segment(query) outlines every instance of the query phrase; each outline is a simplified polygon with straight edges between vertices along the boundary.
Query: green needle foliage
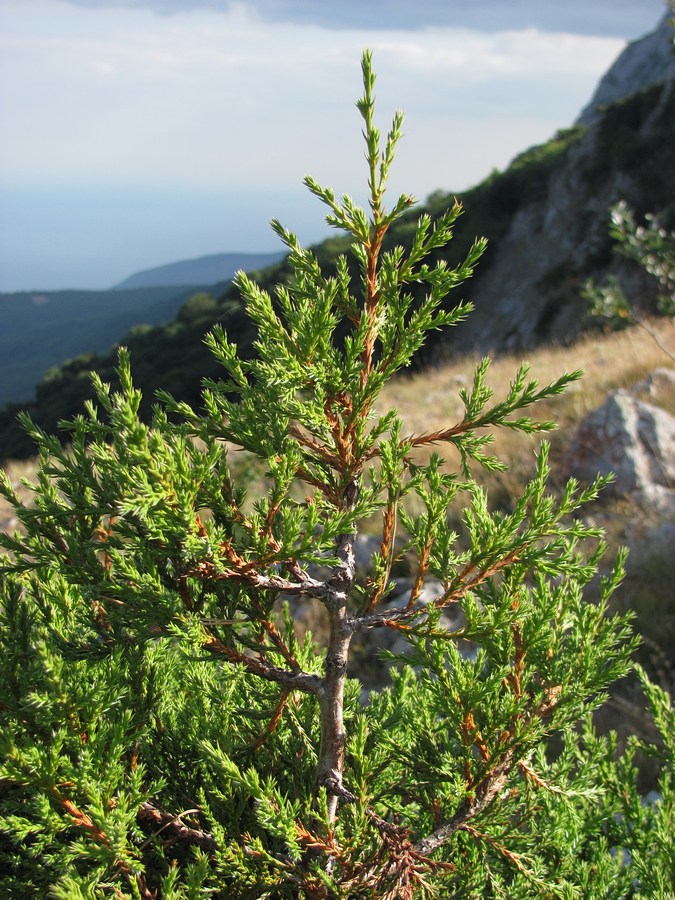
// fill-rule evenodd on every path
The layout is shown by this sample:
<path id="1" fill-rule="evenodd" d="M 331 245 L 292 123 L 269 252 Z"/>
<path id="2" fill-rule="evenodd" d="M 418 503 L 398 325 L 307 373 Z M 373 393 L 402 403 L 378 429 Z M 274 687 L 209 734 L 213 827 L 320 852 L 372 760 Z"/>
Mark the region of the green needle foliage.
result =
<path id="1" fill-rule="evenodd" d="M 634 212 L 623 200 L 611 207 L 609 232 L 615 243 L 614 250 L 634 263 L 645 272 L 656 279 L 658 286 L 657 310 L 660 315 L 675 317 L 675 231 L 665 229 L 654 214 L 646 214 L 646 225 L 637 226 Z M 581 293 L 591 316 L 606 320 L 615 328 L 621 328 L 630 323 L 639 325 L 647 331 L 666 354 L 675 360 L 675 355 L 660 342 L 658 338 L 626 295 L 618 279 L 610 274 L 599 284 L 590 278 L 583 286 Z"/>
<path id="2" fill-rule="evenodd" d="M 403 121 L 398 114 L 382 148 L 374 119 L 374 74 L 365 53 L 361 101 L 371 205 L 367 213 L 307 178 L 307 187 L 329 207 L 328 220 L 351 237 L 353 260 L 341 259 L 331 275 L 277 222 L 273 226 L 289 251 L 294 277 L 271 296 L 242 274 L 238 283 L 258 335 L 255 358 L 243 361 L 222 329 L 206 338 L 225 375 L 205 385 L 202 412 L 161 395 L 150 426 L 141 421 L 127 353 L 119 353 L 119 390 L 93 376 L 98 400 L 70 424 L 69 449 L 24 419 L 42 457 L 31 505 L 22 505 L 6 477 L 0 489 L 15 505 L 21 531 L 2 537 L 0 635 L 0 896 L 12 898 L 385 898 L 666 897 L 673 884 L 673 713 L 663 692 L 643 679 L 661 737 L 648 751 L 660 761 L 659 801 L 647 805 L 637 790 L 636 741 L 619 757 L 613 738 L 597 736 L 589 719 L 613 682 L 628 671 L 633 643 L 625 619 L 608 614 L 609 599 L 622 577 L 621 560 L 600 579 L 601 535 L 577 514 L 596 495 L 602 481 L 583 491 L 572 481 L 555 496 L 547 492 L 547 446 L 538 451 L 536 475 L 508 513 L 492 512 L 471 471 L 502 466 L 488 451 L 491 431 L 502 426 L 532 434 L 553 427 L 527 417 L 528 407 L 563 390 L 578 372 L 540 388 L 521 367 L 505 398 L 492 400 L 486 359 L 478 368 L 460 420 L 441 431 L 406 435 L 397 412 L 377 409 L 383 385 L 408 364 L 431 330 L 457 326 L 470 310 L 468 302 L 448 303 L 449 294 L 470 276 L 485 246 L 479 239 L 455 268 L 428 259 L 449 241 L 461 208 L 457 203 L 434 223 L 423 215 L 409 249 L 382 250 L 386 230 L 414 201 L 404 194 L 387 211 L 382 198 Z M 392 658 L 391 685 L 363 698 L 359 679 L 346 678 L 352 640 L 389 628 L 406 641 L 407 654 Z M 356 571 L 353 544 L 366 523 L 380 522 L 380 539 L 366 579 Z M 260 497 L 246 498 L 238 450 L 265 466 L 267 487 Z M 296 636 L 296 614 L 309 606 L 326 614 L 326 640 Z M 393 574 L 403 559 L 413 560 L 408 599 L 392 606 Z M 432 445 L 446 447 L 449 461 L 423 452 Z M 424 285 L 424 300 L 412 301 L 412 284 Z M 421 602 L 424 585 L 436 585 L 433 599 Z M 458 624 L 453 632 L 442 625 L 449 610 Z"/>

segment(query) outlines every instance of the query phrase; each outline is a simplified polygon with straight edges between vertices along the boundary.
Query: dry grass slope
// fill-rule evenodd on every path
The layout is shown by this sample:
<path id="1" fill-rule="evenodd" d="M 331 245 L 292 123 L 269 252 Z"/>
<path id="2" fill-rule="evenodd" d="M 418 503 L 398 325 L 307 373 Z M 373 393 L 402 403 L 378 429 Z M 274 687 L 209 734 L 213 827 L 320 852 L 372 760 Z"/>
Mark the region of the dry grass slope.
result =
<path id="1" fill-rule="evenodd" d="M 534 410 L 534 418 L 556 420 L 559 429 L 550 437 L 554 450 L 560 450 L 583 417 L 603 402 L 608 392 L 620 388 L 632 388 L 656 368 L 673 365 L 671 360 L 644 329 L 634 327 L 623 331 L 600 334 L 587 334 L 571 346 L 542 346 L 528 353 L 498 356 L 491 364 L 487 379 L 497 399 L 506 393 L 510 381 L 524 358 L 530 363 L 530 376 L 542 384 L 555 380 L 565 371 L 583 369 L 584 379 L 570 386 L 565 394 L 537 405 Z M 454 422 L 463 412 L 457 389 L 470 386 L 477 360 L 467 355 L 435 369 L 400 379 L 385 388 L 380 403 L 381 408 L 397 407 L 409 432 L 434 431 Z M 521 436 L 504 429 L 496 435 L 494 449 L 497 455 L 510 465 L 514 477 L 525 474 L 524 450 L 528 441 Z M 649 323 L 663 345 L 675 349 L 675 324 L 672 320 L 660 319 Z M 669 402 L 670 413 L 675 413 L 675 396 Z"/>
<path id="2" fill-rule="evenodd" d="M 672 366 L 671 360 L 644 329 L 634 327 L 621 332 L 587 335 L 569 347 L 540 347 L 527 354 L 531 376 L 543 384 L 555 380 L 562 372 L 580 368 L 585 372 L 583 380 L 572 385 L 564 395 L 539 405 L 534 410 L 535 418 L 556 420 L 559 429 L 550 436 L 554 458 L 558 457 L 582 416 L 602 403 L 607 393 L 613 389 L 633 387 L 659 366 Z M 477 358 L 467 355 L 446 362 L 433 369 L 399 378 L 385 388 L 378 405 L 381 411 L 396 406 L 404 422 L 407 433 L 433 431 L 446 427 L 461 418 L 463 408 L 457 392 L 461 387 L 470 387 Z M 493 449 L 496 455 L 509 465 L 509 472 L 483 476 L 487 487 L 494 493 L 493 502 L 500 503 L 517 493 L 532 473 L 537 437 L 530 439 L 503 429 L 496 435 Z M 487 379 L 497 399 L 505 394 L 509 383 L 523 359 L 523 354 L 501 355 L 492 362 Z M 37 469 L 37 460 L 3 462 L 3 466 L 25 500 L 30 497 L 30 490 L 19 482 L 23 479 L 32 479 Z M 662 344 L 675 350 L 675 322 L 667 319 L 656 319 L 649 324 Z M 0 530 L 14 527 L 12 508 L 0 497 Z M 675 395 L 665 401 L 666 408 L 675 415 Z"/>

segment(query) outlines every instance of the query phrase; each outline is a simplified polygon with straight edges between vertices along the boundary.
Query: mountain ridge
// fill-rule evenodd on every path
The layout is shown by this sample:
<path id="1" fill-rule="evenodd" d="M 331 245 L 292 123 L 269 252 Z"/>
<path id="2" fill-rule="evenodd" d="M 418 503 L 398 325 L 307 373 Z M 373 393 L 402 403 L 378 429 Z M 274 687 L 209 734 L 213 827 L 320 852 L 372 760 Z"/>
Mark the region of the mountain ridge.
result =
<path id="1" fill-rule="evenodd" d="M 226 252 L 171 262 L 155 267 L 139 270 L 111 288 L 111 290 L 125 290 L 144 287 L 199 285 L 209 285 L 230 281 L 238 270 L 250 271 L 260 269 L 273 264 L 283 258 L 284 252 L 257 253 L 245 252 Z"/>
<path id="2" fill-rule="evenodd" d="M 605 107 L 629 95 L 648 88 L 660 82 L 675 78 L 675 53 L 672 48 L 675 35 L 673 24 L 674 10 L 665 14 L 655 30 L 635 41 L 630 42 L 601 79 L 590 101 L 580 114 L 575 124 L 589 125 L 597 121 Z"/>
<path id="3" fill-rule="evenodd" d="M 0 333 L 0 404 L 29 400 L 41 378 L 46 377 L 52 367 L 62 365 L 66 360 L 84 353 L 103 353 L 132 329 L 147 326 L 158 326 L 171 320 L 192 294 L 206 288 L 200 284 L 176 286 L 132 288 L 122 291 L 59 290 L 55 291 L 27 291 L 0 293 L 0 314 L 3 318 Z M 226 282 L 208 287 L 219 293 L 226 289 Z"/>

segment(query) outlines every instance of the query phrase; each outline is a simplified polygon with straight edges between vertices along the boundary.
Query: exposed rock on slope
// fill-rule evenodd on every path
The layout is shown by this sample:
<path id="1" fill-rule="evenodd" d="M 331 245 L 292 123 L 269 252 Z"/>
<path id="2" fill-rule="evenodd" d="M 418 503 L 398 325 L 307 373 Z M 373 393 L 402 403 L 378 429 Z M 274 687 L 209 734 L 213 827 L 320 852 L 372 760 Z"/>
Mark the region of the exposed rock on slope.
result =
<path id="1" fill-rule="evenodd" d="M 671 23 L 673 17 L 671 13 L 666 13 L 657 30 L 636 41 L 630 43 L 601 80 L 590 102 L 578 117 L 577 124 L 588 125 L 598 120 L 603 108 L 636 92 L 650 87 L 656 83 L 675 78 L 675 53 L 673 49 L 674 30 Z"/>
<path id="2" fill-rule="evenodd" d="M 591 481 L 598 472 L 605 474 L 613 471 L 616 478 L 610 490 L 619 495 L 631 498 L 644 508 L 675 515 L 675 418 L 663 409 L 637 398 L 643 386 L 639 385 L 631 391 L 620 390 L 611 393 L 602 405 L 588 414 L 580 424 L 568 451 L 564 466 L 569 472 L 585 481 Z M 652 383 L 659 379 L 675 384 L 675 371 L 664 369 L 653 374 Z"/>
<path id="3" fill-rule="evenodd" d="M 675 79 L 670 79 L 609 108 L 580 138 L 571 141 L 536 191 L 526 185 L 529 195 L 513 205 L 510 219 L 489 250 L 470 290 L 478 310 L 462 328 L 462 341 L 487 349 L 510 349 L 532 346 L 543 340 L 565 340 L 576 335 L 584 323 L 584 309 L 580 295 L 581 285 L 590 277 L 601 279 L 609 273 L 617 275 L 633 297 L 637 295 L 648 309 L 655 301 L 655 291 L 650 279 L 613 252 L 608 230 L 610 207 L 622 198 L 641 215 L 656 211 L 668 225 L 675 214 Z"/>

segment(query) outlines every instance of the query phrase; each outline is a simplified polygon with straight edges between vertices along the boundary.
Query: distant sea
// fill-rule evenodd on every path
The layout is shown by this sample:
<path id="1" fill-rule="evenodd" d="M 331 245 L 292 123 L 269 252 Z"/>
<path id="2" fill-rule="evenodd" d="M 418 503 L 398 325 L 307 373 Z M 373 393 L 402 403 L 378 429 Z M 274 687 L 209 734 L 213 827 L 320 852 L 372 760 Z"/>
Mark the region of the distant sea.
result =
<path id="1" fill-rule="evenodd" d="M 321 241 L 330 231 L 323 218 L 321 204 L 302 187 L 270 190 L 220 187 L 69 183 L 49 184 L 0 182 L 0 292 L 73 289 L 108 289 L 134 272 L 179 260 L 232 251 L 264 253 L 280 251 L 282 244 L 269 227 L 270 218 L 278 218 L 307 244 Z"/>

